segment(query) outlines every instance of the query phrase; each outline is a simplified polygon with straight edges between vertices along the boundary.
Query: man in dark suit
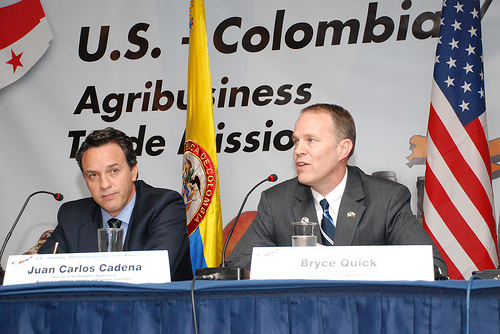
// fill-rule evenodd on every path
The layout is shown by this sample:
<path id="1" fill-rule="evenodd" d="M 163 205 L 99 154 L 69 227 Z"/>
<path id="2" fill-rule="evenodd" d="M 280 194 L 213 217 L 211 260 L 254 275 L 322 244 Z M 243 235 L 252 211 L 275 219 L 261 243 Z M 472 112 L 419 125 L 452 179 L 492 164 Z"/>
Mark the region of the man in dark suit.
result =
<path id="1" fill-rule="evenodd" d="M 138 181 L 138 166 L 131 139 L 121 131 L 111 128 L 93 131 L 86 139 L 78 151 L 76 158 L 92 197 L 69 202 L 62 205 L 58 213 L 58 224 L 51 236 L 40 249 L 38 253 L 52 253 L 57 242 L 57 252 L 98 252 L 97 229 L 110 227 L 108 221 L 117 222 L 124 231 L 125 235 L 123 249 L 127 251 L 152 250 L 168 250 L 172 280 L 184 280 L 193 278 L 189 248 L 189 241 L 187 233 L 185 207 L 181 195 L 176 191 L 151 187 L 143 181 Z"/>
<path id="2" fill-rule="evenodd" d="M 336 245 L 432 245 L 436 273 L 447 277 L 447 267 L 431 239 L 412 213 L 410 206 L 410 192 L 405 186 L 389 180 L 369 176 L 356 167 L 348 166 L 348 160 L 353 152 L 356 137 L 355 124 L 350 114 L 343 107 L 327 104 L 317 104 L 305 108 L 296 122 L 293 137 L 295 146 L 294 155 L 297 177 L 279 184 L 263 192 L 259 203 L 257 216 L 228 258 L 228 266 L 250 269 L 252 247 L 291 246 L 291 222 L 299 221 L 304 217 L 320 222 L 323 232 L 318 237 L 318 241 L 327 246 Z M 325 209 L 329 219 L 323 219 Z"/>

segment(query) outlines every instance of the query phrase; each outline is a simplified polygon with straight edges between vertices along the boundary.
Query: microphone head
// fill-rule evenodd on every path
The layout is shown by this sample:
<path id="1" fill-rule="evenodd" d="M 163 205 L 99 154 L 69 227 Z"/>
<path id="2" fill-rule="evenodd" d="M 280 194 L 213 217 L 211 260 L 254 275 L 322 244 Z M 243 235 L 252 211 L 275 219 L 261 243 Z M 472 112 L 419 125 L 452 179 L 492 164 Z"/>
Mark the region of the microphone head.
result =
<path id="1" fill-rule="evenodd" d="M 278 176 L 276 174 L 272 174 L 268 176 L 268 181 L 270 182 L 274 182 L 278 180 Z"/>
<path id="2" fill-rule="evenodd" d="M 64 198 L 62 194 L 58 193 L 53 193 L 53 195 L 55 199 L 55 200 L 60 201 L 64 200 L 62 199 Z"/>

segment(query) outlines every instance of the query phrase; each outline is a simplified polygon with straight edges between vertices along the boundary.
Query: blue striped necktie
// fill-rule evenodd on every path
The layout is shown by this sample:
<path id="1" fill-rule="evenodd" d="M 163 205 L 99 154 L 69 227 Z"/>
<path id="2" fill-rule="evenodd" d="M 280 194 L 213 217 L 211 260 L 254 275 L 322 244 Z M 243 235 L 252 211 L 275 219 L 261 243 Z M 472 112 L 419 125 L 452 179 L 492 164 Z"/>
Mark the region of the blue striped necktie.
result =
<path id="1" fill-rule="evenodd" d="M 323 198 L 320 202 L 320 204 L 323 210 L 323 216 L 321 224 L 323 231 L 329 236 L 332 241 L 334 240 L 335 230 L 335 226 L 333 222 L 333 220 L 329 213 L 329 204 L 327 200 Z M 328 246 L 332 246 L 334 244 L 332 244 L 322 235 L 323 244 Z"/>
<path id="2" fill-rule="evenodd" d="M 122 221 L 116 218 L 110 218 L 107 222 L 110 228 L 120 228 Z"/>

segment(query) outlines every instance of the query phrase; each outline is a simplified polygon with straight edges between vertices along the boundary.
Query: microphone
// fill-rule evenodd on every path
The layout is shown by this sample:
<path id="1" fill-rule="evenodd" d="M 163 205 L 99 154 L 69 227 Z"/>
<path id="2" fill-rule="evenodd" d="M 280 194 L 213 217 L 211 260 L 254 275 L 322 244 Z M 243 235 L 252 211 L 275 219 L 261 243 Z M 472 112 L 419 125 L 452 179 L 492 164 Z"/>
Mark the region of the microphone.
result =
<path id="1" fill-rule="evenodd" d="M 62 194 L 58 193 L 52 193 L 53 196 L 55 200 L 60 201 L 61 201 L 65 198 L 64 197 Z"/>
<path id="2" fill-rule="evenodd" d="M 248 193 L 244 199 L 244 200 L 238 212 L 233 225 L 226 239 L 223 249 L 222 254 L 222 258 L 221 267 L 226 267 L 227 264 L 225 258 L 225 254 L 227 246 L 232 235 L 234 231 L 236 225 L 238 221 L 244 207 L 249 196 L 253 191 L 255 189 L 260 185 L 265 182 L 270 181 L 268 182 L 273 182 L 277 181 L 278 177 L 276 174 L 271 174 L 265 179 L 261 181 L 252 188 Z"/>
<path id="3" fill-rule="evenodd" d="M 222 280 L 239 280 L 244 278 L 244 268 L 235 268 L 227 267 L 227 264 L 225 258 L 226 249 L 244 207 L 249 196 L 258 186 L 267 181 L 274 182 L 278 180 L 278 176 L 275 174 L 271 174 L 265 179 L 256 184 L 246 195 L 240 208 L 234 221 L 234 223 L 227 237 L 223 247 L 222 254 L 222 261 L 220 267 L 206 268 L 200 268 L 196 269 L 196 276 L 215 275 L 215 279 Z"/>
<path id="4" fill-rule="evenodd" d="M 3 283 L 5 272 L 1 265 L 1 260 L 3 256 L 6 246 L 14 230 L 28 203 L 31 198 L 32 197 L 38 194 L 42 193 L 49 194 L 53 196 L 55 200 L 60 201 L 62 201 L 64 197 L 62 194 L 58 193 L 54 193 L 46 191 L 36 191 L 28 196 L 17 217 L 14 222 L 14 223 L 6 237 L 3 243 L 0 253 L 0 284 L 4 284 Z"/>

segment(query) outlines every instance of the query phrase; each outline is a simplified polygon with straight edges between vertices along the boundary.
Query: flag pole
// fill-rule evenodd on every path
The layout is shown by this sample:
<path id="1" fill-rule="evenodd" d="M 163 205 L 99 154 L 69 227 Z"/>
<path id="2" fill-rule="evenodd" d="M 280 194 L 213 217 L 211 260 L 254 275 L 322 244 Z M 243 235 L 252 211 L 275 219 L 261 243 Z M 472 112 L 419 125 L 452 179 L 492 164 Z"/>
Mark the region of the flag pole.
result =
<path id="1" fill-rule="evenodd" d="M 485 1 L 481 7 L 480 12 L 480 19 L 482 20 L 492 1 L 493 0 L 485 0 Z"/>

